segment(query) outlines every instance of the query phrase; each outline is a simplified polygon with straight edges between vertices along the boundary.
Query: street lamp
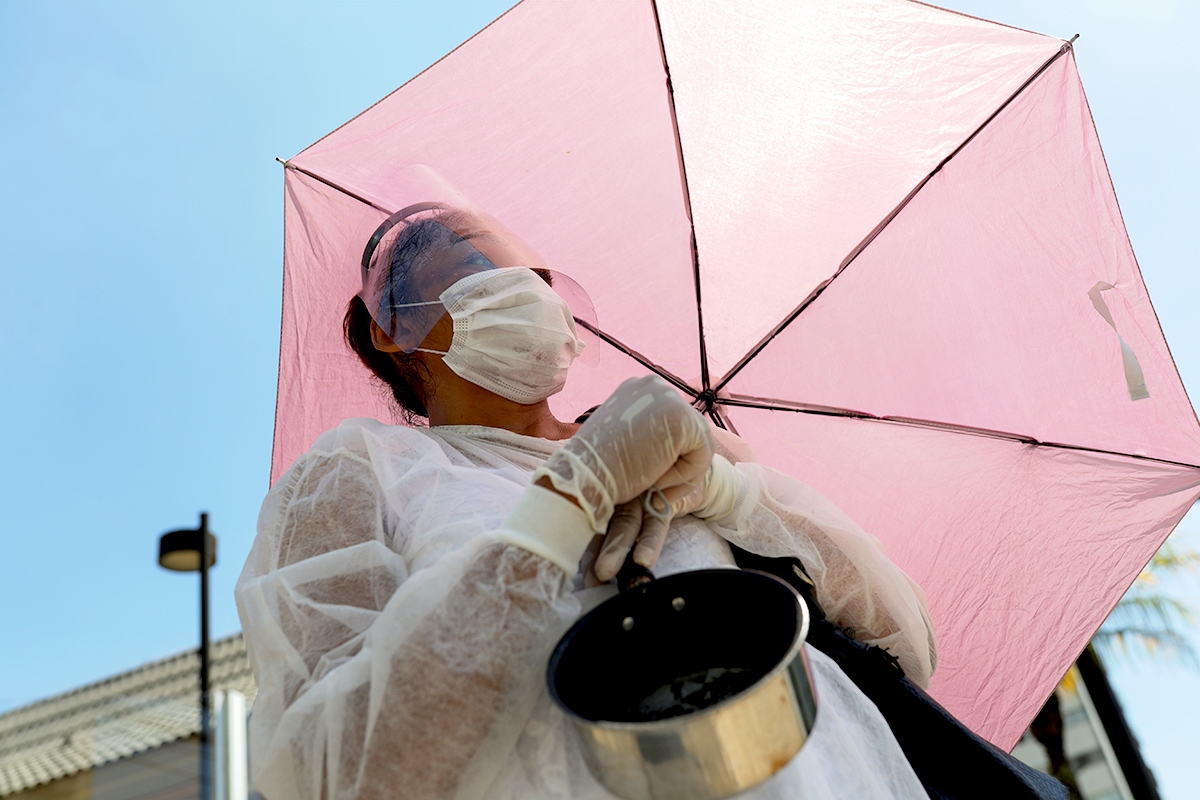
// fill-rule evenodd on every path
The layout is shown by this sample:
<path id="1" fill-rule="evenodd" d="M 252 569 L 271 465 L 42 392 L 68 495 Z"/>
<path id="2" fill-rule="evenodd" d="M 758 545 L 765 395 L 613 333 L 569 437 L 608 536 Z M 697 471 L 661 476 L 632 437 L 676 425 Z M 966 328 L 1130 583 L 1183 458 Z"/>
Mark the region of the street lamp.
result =
<path id="1" fill-rule="evenodd" d="M 159 564 L 166 569 L 184 572 L 200 571 L 200 634 L 201 638 L 200 655 L 201 732 L 200 753 L 200 795 L 203 800 L 212 800 L 209 668 L 208 573 L 208 569 L 216 563 L 217 539 L 208 529 L 208 513 L 201 512 L 199 529 L 181 529 L 168 532 L 161 536 L 159 550 Z"/>

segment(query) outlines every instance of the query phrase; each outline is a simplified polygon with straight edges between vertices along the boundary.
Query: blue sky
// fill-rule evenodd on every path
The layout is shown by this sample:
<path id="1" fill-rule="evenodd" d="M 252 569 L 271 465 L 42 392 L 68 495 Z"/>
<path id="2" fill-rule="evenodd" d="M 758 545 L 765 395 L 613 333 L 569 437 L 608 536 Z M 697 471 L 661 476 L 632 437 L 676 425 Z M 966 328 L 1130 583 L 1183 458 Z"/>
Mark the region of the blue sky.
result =
<path id="1" fill-rule="evenodd" d="M 282 175 L 275 158 L 293 155 L 424 68 L 502 12 L 508 2 L 373 3 L 7 2 L 0 4 L 0 370 L 0 709 L 7 709 L 196 645 L 197 581 L 156 566 L 157 536 L 166 529 L 193 525 L 205 509 L 220 540 L 219 564 L 213 574 L 213 635 L 222 637 L 239 629 L 231 591 L 251 541 L 269 470 L 278 343 L 282 246 Z M 951 8 L 1064 38 L 1082 33 L 1075 52 L 1135 251 L 1185 384 L 1195 400 L 1200 382 L 1200 5 L 1189 0 L 1131 2 L 948 0 Z M 1112 673 L 1167 798 L 1200 797 L 1195 745 L 1200 739 L 1200 672 L 1147 662 Z M 1167 586 L 1200 606 L 1200 583 L 1193 577 Z M 1178 535 L 1200 548 L 1200 515 L 1192 512 Z"/>

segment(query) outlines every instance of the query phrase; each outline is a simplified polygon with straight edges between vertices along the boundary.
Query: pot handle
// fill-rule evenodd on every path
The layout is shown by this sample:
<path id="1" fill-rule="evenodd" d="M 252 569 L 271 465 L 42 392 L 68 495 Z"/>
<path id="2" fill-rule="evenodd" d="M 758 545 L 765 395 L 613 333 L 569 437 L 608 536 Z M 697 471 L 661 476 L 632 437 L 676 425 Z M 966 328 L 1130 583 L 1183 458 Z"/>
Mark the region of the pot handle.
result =
<path id="1" fill-rule="evenodd" d="M 616 577 L 619 592 L 623 593 L 654 580 L 654 576 L 649 569 L 637 564 L 632 557 L 635 547 L 631 547 L 623 564 Z M 642 503 L 645 515 L 655 517 L 669 525 L 672 517 L 670 505 L 667 499 L 660 489 L 655 485 L 645 492 L 642 498 Z"/>
<path id="2" fill-rule="evenodd" d="M 624 593 L 655 580 L 653 573 L 647 568 L 636 563 L 633 558 L 633 552 L 632 547 L 616 577 L 616 582 L 620 593 Z"/>

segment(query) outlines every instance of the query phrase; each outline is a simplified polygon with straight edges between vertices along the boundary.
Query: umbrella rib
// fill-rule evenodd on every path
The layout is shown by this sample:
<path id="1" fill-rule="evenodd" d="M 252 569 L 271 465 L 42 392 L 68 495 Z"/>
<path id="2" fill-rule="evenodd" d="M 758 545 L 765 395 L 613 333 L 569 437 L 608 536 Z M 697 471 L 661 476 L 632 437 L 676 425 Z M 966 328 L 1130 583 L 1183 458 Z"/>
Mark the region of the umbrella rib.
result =
<path id="1" fill-rule="evenodd" d="M 673 86 L 656 0 L 651 0 L 663 68 L 666 80 L 666 87 L 673 131 L 679 165 L 679 171 L 684 204 L 690 227 L 690 243 L 696 301 L 700 368 L 702 389 L 707 391 L 710 387 L 710 376 L 706 348 L 701 297 L 701 285 L 697 242 L 685 161 L 674 100 Z"/>
<path id="2" fill-rule="evenodd" d="M 482 34 L 522 4 L 525 0 L 517 0 L 513 5 L 481 29 L 460 44 L 380 99 L 305 148 L 296 157 L 301 155 L 362 117 L 432 69 Z M 287 162 L 281 162 L 288 166 Z"/>
<path id="3" fill-rule="evenodd" d="M 337 191 L 366 205 L 389 215 L 393 213 L 393 210 L 385 208 L 331 181 L 304 168 L 298 166 L 288 161 L 276 158 L 285 168 L 297 171 Z"/>
<path id="4" fill-rule="evenodd" d="M 667 381 L 694 399 L 698 394 L 697 390 L 672 373 L 601 329 L 578 317 L 574 317 L 576 324 L 591 332 L 603 341 L 630 357 Z"/>
<path id="5" fill-rule="evenodd" d="M 721 410 L 718 406 L 714 404 L 709 414 L 715 424 L 721 428 L 729 431 L 736 435 L 738 434 L 737 430 L 730 419 Z"/>
<path id="6" fill-rule="evenodd" d="M 828 287 L 885 229 L 938 172 L 972 141 L 1009 105 L 1057 60 L 1072 49 L 1073 39 L 1066 43 L 1034 72 L 961 143 L 938 163 L 909 193 L 846 257 L 831 276 L 816 286 L 803 301 L 753 347 L 717 382 L 714 391 L 719 391 L 780 333 L 786 328 L 824 292 Z"/>
<path id="7" fill-rule="evenodd" d="M 576 323 L 591 332 L 599 338 L 630 357 L 693 398 L 698 395 L 697 390 L 672 373 L 601 329 L 575 316 Z M 286 168 L 295 170 L 324 184 L 366 205 L 388 214 L 392 212 L 353 192 L 299 166 L 278 159 Z"/>
<path id="8" fill-rule="evenodd" d="M 824 416 L 839 417 L 933 429 L 953 433 L 1005 440 L 1036 446 L 1096 453 L 1200 470 L 1200 465 L 1166 459 L 1099 448 L 1055 442 L 1042 441 L 1030 436 L 992 429 L 902 416 L 880 415 L 843 408 L 808 404 L 782 400 L 738 395 L 720 396 L 717 401 L 719 405 Z"/>

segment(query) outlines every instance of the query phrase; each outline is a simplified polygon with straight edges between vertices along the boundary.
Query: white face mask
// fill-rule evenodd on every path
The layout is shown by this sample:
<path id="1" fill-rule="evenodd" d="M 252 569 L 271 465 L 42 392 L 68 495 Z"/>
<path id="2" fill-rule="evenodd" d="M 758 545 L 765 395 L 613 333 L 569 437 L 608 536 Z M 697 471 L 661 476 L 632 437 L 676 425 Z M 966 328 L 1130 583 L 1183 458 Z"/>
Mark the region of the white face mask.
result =
<path id="1" fill-rule="evenodd" d="M 585 346 L 577 334 L 574 318 L 568 304 L 530 268 L 515 267 L 480 271 L 458 281 L 439 295 L 453 321 L 454 331 L 450 349 L 444 352 L 420 348 L 416 350 L 442 355 L 444 363 L 461 377 L 500 396 L 521 404 L 534 404 L 558 392 L 565 386 L 567 370 Z"/>

